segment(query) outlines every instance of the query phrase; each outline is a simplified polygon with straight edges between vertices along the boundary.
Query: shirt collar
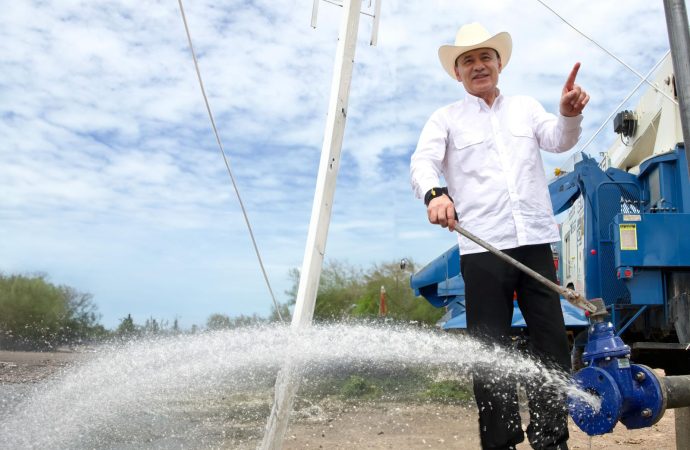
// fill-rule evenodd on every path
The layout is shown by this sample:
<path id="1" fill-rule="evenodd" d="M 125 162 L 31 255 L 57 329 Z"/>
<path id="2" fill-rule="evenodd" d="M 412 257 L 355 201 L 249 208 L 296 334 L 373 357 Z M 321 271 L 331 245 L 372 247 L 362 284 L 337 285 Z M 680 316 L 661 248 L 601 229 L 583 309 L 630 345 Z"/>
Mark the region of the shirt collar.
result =
<path id="1" fill-rule="evenodd" d="M 470 104 L 477 105 L 480 110 L 488 110 L 490 109 L 486 103 L 482 98 L 478 97 L 466 92 L 465 101 Z M 500 106 L 503 101 L 503 96 L 499 88 L 498 90 L 498 95 L 495 100 L 493 104 L 494 108 L 500 107 Z"/>

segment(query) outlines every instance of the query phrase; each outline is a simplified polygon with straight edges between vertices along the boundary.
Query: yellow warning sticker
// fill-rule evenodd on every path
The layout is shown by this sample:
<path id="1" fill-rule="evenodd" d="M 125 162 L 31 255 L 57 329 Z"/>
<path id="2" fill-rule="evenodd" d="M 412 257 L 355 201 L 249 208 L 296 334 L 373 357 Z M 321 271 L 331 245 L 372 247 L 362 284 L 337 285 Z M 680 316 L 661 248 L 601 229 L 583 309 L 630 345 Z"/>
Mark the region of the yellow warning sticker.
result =
<path id="1" fill-rule="evenodd" d="M 620 250 L 638 250 L 636 224 L 619 224 L 620 238 Z"/>

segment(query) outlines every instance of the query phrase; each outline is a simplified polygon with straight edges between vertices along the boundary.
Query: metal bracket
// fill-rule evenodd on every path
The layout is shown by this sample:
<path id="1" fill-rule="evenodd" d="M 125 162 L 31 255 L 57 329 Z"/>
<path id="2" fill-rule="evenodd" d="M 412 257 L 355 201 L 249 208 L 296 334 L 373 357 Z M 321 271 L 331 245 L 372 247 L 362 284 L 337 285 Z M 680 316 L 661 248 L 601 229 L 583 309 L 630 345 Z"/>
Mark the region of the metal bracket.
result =
<path id="1" fill-rule="evenodd" d="M 373 14 L 362 11 L 359 13 L 369 16 L 373 19 L 370 43 L 371 46 L 376 46 L 378 38 L 378 33 L 381 9 L 381 0 L 373 0 L 369 0 L 369 7 L 372 8 L 372 1 L 374 10 Z M 313 0 L 312 14 L 311 19 L 311 27 L 315 29 L 317 25 L 318 5 L 321 0 Z M 331 0 L 322 0 L 325 1 L 342 7 L 342 2 Z"/>

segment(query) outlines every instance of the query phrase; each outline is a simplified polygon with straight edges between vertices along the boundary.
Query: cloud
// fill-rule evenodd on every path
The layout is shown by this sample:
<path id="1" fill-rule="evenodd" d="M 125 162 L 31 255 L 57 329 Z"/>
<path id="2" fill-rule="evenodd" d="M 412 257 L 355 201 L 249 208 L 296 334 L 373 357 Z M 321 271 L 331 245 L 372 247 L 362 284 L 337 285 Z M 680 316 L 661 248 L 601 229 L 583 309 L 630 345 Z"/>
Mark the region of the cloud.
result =
<path id="1" fill-rule="evenodd" d="M 149 316 L 200 323 L 211 313 L 268 313 L 270 304 L 240 209 L 208 120 L 176 2 L 112 0 L 95 3 L 76 1 L 7 3 L 0 19 L 0 134 L 0 219 L 2 272 L 46 271 L 54 280 L 93 293 L 109 327 L 131 312 L 140 323 Z M 501 80 L 503 92 L 533 95 L 553 111 L 566 76 L 575 61 L 583 62 L 578 81 L 592 93 L 582 136 L 586 139 L 637 81 L 635 76 L 536 2 L 509 0 L 459 5 L 449 0 L 418 2 L 383 0 L 378 47 L 368 47 L 371 19 L 361 16 L 340 170 L 326 257 L 360 264 L 411 257 L 423 264 L 455 243 L 451 235 L 428 227 L 421 202 L 413 198 L 407 178 L 409 158 L 425 120 L 437 108 L 462 97 L 463 89 L 440 69 L 436 54 L 438 45 L 451 42 L 460 23 L 478 20 L 493 31 L 510 30 L 514 41 L 514 55 Z M 207 93 L 219 132 L 278 297 L 289 287 L 288 269 L 301 265 L 323 138 L 341 8 L 321 2 L 317 29 L 310 28 L 311 4 L 294 0 L 210 2 L 206 0 L 184 3 Z M 618 4 L 553 1 L 548 4 L 643 74 L 655 63 L 668 46 L 662 5 L 639 1 Z M 591 146 L 594 154 L 607 148 L 613 136 L 608 131 Z M 544 157 L 547 166 L 557 165 L 571 154 Z"/>

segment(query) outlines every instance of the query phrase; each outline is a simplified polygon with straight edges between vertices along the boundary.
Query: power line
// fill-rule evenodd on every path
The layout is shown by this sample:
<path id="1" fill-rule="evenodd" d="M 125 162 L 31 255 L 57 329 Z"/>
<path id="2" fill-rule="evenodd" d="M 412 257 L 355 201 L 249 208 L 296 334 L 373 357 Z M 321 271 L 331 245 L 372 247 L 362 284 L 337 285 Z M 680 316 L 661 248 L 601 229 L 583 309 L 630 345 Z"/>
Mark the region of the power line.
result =
<path id="1" fill-rule="evenodd" d="M 205 90 L 197 59 L 183 6 L 182 0 L 178 0 L 179 6 L 187 37 L 199 84 L 217 143 L 229 175 L 245 220 L 258 261 L 265 281 L 269 291 L 278 316 L 281 321 L 284 321 L 274 294 L 269 281 L 250 223 L 247 213 L 242 200 L 240 194 L 236 181 L 230 166 L 229 160 L 224 150 L 216 125 Z"/>
<path id="2" fill-rule="evenodd" d="M 605 126 L 618 111 L 632 96 L 639 88 L 652 74 L 668 55 L 671 52 L 668 49 L 661 59 L 652 67 L 648 73 L 618 105 L 616 107 L 613 111 L 605 120 L 596 131 L 579 150 L 578 152 L 583 152 L 602 130 Z"/>
<path id="3" fill-rule="evenodd" d="M 548 5 L 542 0 L 535 0 L 538 2 L 554 14 L 566 24 L 574 30 L 624 66 L 640 78 L 642 82 L 647 84 L 660 93 L 675 104 L 678 105 L 678 102 L 666 93 L 660 90 L 644 76 L 600 44 L 580 30 Z"/>

